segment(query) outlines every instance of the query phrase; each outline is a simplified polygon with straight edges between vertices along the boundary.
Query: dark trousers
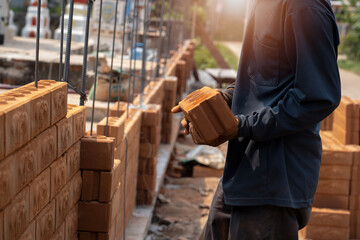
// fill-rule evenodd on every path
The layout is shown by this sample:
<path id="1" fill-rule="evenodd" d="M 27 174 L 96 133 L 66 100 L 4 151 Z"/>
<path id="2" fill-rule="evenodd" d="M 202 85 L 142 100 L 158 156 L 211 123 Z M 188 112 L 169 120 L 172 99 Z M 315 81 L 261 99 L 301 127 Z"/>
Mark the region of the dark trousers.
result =
<path id="1" fill-rule="evenodd" d="M 201 235 L 200 240 L 298 240 L 298 231 L 304 227 L 309 221 L 311 211 L 311 207 L 302 209 L 297 209 L 273 206 L 272 205 L 256 206 L 246 206 L 242 207 L 236 206 L 229 206 L 224 203 L 224 195 L 222 187 L 222 181 L 220 181 L 214 196 L 210 209 L 207 223 L 206 224 Z"/>

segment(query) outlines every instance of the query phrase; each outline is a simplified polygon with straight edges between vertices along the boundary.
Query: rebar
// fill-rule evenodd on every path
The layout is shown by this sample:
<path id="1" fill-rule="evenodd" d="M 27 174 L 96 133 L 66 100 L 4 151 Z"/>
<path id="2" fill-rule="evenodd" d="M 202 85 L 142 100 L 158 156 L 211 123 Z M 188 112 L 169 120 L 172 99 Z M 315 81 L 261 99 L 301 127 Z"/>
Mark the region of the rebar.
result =
<path id="1" fill-rule="evenodd" d="M 74 0 L 70 0 L 70 5 L 69 16 L 68 25 L 67 36 L 65 58 L 64 76 L 64 80 L 65 82 L 69 82 L 69 78 L 70 58 L 71 49 L 72 33 L 73 16 L 74 6 Z"/>
<path id="2" fill-rule="evenodd" d="M 64 19 L 66 3 L 66 0 L 63 0 L 62 3 L 61 23 L 60 46 L 60 52 L 59 69 L 59 81 L 63 80 L 62 79 L 63 65 L 63 49 L 64 31 Z"/>
<path id="3" fill-rule="evenodd" d="M 41 0 L 38 0 L 37 13 L 36 30 L 37 28 L 36 37 L 36 52 L 35 69 L 35 85 L 36 89 L 38 87 L 39 73 L 39 55 L 40 31 L 41 13 Z"/>
<path id="4" fill-rule="evenodd" d="M 142 62 L 142 69 L 141 84 L 140 103 L 141 108 L 143 104 L 144 91 L 146 79 L 146 69 L 147 51 L 147 38 L 148 22 L 147 18 L 148 12 L 148 2 L 149 1 L 145 0 L 144 4 L 145 8 L 144 19 L 143 40 Z"/>
<path id="5" fill-rule="evenodd" d="M 158 52 L 156 62 L 156 77 L 159 77 L 160 66 L 160 62 L 162 50 L 162 36 L 163 26 L 164 8 L 164 0 L 162 0 L 161 8 L 160 25 L 158 44 Z"/>

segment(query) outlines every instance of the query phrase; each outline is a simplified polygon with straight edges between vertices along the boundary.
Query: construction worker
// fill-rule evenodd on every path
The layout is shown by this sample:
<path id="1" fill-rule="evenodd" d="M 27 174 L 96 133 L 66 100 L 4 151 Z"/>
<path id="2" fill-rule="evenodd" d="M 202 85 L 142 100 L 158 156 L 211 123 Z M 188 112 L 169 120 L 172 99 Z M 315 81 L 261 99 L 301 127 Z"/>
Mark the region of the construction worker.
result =
<path id="1" fill-rule="evenodd" d="M 337 63 L 337 50 L 339 38 L 336 22 L 329 0 L 251 0 L 251 5 L 236 82 L 222 92 L 238 122 L 238 130 L 218 143 L 229 140 L 225 168 L 211 205 L 208 219 L 200 239 L 211 240 L 219 240 L 298 239 L 298 230 L 304 227 L 309 220 L 318 181 L 322 150 L 321 140 L 319 135 L 320 121 L 330 114 L 339 104 L 341 96 L 340 81 Z M 185 129 L 185 134 L 189 134 L 193 126 L 184 118 L 182 124 Z M 178 106 L 171 111 L 180 112 Z"/>

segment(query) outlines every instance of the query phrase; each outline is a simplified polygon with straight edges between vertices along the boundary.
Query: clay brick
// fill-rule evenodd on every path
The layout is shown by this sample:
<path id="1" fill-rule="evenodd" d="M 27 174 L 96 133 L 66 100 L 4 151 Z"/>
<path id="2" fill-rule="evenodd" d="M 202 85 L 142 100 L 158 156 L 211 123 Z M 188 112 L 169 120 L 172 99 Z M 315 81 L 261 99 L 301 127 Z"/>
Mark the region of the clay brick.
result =
<path id="1" fill-rule="evenodd" d="M 80 141 L 78 141 L 67 151 L 66 156 L 66 161 L 67 177 L 67 181 L 69 181 L 74 174 L 80 169 Z"/>
<path id="2" fill-rule="evenodd" d="M 313 208 L 312 211 L 310 220 L 308 224 L 311 225 L 327 226 L 340 227 L 349 227 L 350 225 L 350 212 L 346 210 L 338 210 L 322 208 Z"/>
<path id="3" fill-rule="evenodd" d="M 33 138 L 50 126 L 51 119 L 51 106 L 50 108 L 51 102 L 51 93 L 43 86 L 39 86 L 36 89 L 33 83 L 32 83 L 18 89 L 19 92 L 24 94 L 30 101 L 30 116 L 31 128 L 30 133 L 31 138 Z"/>
<path id="4" fill-rule="evenodd" d="M 56 216 L 55 209 L 55 201 L 53 200 L 43 209 L 36 219 L 36 240 L 47 239 L 49 239 L 55 231 L 56 229 L 55 220 Z"/>
<path id="5" fill-rule="evenodd" d="M 360 181 L 351 181 L 351 186 L 350 193 L 353 195 L 360 195 Z"/>
<path id="6" fill-rule="evenodd" d="M 351 171 L 351 180 L 356 181 L 360 181 L 360 166 L 358 165 L 353 165 Z"/>
<path id="7" fill-rule="evenodd" d="M 17 187 L 16 180 L 17 175 L 16 172 L 16 162 L 14 158 L 15 157 L 8 157 L 0 163 L 0 209 L 1 209 L 10 202 L 10 201 L 16 194 Z"/>
<path id="8" fill-rule="evenodd" d="M 100 176 L 100 172 L 98 171 L 90 171 L 84 170 L 82 173 L 83 182 L 82 189 L 81 200 L 84 201 L 89 201 L 98 200 L 99 198 L 99 194 Z"/>
<path id="9" fill-rule="evenodd" d="M 58 82 L 51 80 L 42 80 L 38 82 L 39 87 L 44 86 L 44 87 L 51 92 L 51 100 L 50 98 L 51 104 L 51 125 L 55 124 L 57 122 L 61 119 L 66 116 L 67 112 L 67 83 L 63 82 Z"/>
<path id="10" fill-rule="evenodd" d="M 115 139 L 110 137 L 107 138 L 102 136 L 92 137 L 87 136 L 81 139 L 81 169 L 92 170 L 96 170 L 111 171 L 114 161 L 114 147 Z"/>
<path id="11" fill-rule="evenodd" d="M 221 94 L 212 89 L 207 87 L 205 87 L 190 94 L 183 100 L 179 104 L 186 117 L 194 126 L 196 130 L 202 139 L 206 142 L 211 142 L 217 139 L 221 136 L 226 136 L 237 127 L 237 123 L 236 119 L 227 105 L 224 99 L 219 95 Z"/>
<path id="12" fill-rule="evenodd" d="M 316 193 L 315 197 L 314 204 L 315 207 L 324 208 L 343 209 L 348 209 L 349 207 L 349 196 L 347 195 L 332 195 L 322 194 Z"/>
<path id="13" fill-rule="evenodd" d="M 319 179 L 319 181 L 317 189 L 317 193 L 322 194 L 331 194 L 344 195 L 348 195 L 350 191 L 350 182 L 346 180 L 333 180 L 323 179 Z"/>
<path id="14" fill-rule="evenodd" d="M 161 105 L 149 104 L 150 105 L 145 105 L 144 108 L 145 108 L 142 113 L 142 126 L 159 126 L 159 125 L 161 122 L 161 116 L 162 118 L 161 109 Z"/>
<path id="15" fill-rule="evenodd" d="M 79 214 L 78 231 L 104 232 L 108 232 L 110 230 L 111 224 L 115 219 L 116 215 L 114 214 L 119 211 L 120 207 L 120 191 L 116 191 L 116 192 L 111 202 L 107 203 L 93 202 L 79 202 Z"/>
<path id="16" fill-rule="evenodd" d="M 121 117 L 126 111 L 127 109 L 127 103 L 125 102 L 116 102 L 113 107 L 111 107 L 109 116 L 110 115 L 112 117 Z M 118 115 L 118 109 L 119 111 L 119 116 Z"/>
<path id="17" fill-rule="evenodd" d="M 148 143 L 159 144 L 160 142 L 160 129 L 159 125 L 157 126 L 146 127 L 142 126 L 141 128 L 141 132 L 140 141 L 142 143 Z"/>
<path id="18" fill-rule="evenodd" d="M 69 149 L 69 148 L 73 143 L 73 128 L 72 130 L 73 123 L 73 119 L 74 121 L 73 115 L 69 114 L 67 116 L 56 124 L 57 132 L 57 147 L 57 157 L 60 157 L 65 151 Z"/>
<path id="19" fill-rule="evenodd" d="M 307 239 L 328 240 L 348 240 L 350 235 L 350 229 L 349 227 L 345 228 L 336 227 L 318 226 L 309 225 L 300 231 L 300 235 L 304 238 Z"/>
<path id="20" fill-rule="evenodd" d="M 10 205 L 7 206 L 4 211 L 4 240 L 16 239 L 22 234 L 27 227 L 30 220 L 29 217 L 29 188 L 25 187 L 13 200 Z"/>
<path id="21" fill-rule="evenodd" d="M 155 157 L 153 158 L 139 158 L 139 164 L 138 168 L 139 174 L 145 174 L 152 175 L 156 174 L 157 158 Z"/>
<path id="22" fill-rule="evenodd" d="M 68 185 L 69 185 L 70 189 L 70 200 L 71 198 L 70 204 L 71 202 L 70 206 L 74 206 L 79 200 L 81 195 L 82 183 L 81 171 L 78 171 L 70 181 Z"/>
<path id="23" fill-rule="evenodd" d="M 120 145 L 115 148 L 115 151 L 114 156 L 116 159 L 125 160 L 126 148 L 126 141 L 124 136 L 123 139 L 121 141 Z"/>
<path id="24" fill-rule="evenodd" d="M 351 166 L 341 165 L 321 165 L 320 170 L 320 179 L 335 179 L 350 180 L 351 178 Z"/>
<path id="25" fill-rule="evenodd" d="M 100 135 L 111 137 L 115 138 L 115 146 L 118 146 L 123 138 L 124 134 L 125 121 L 126 115 L 124 115 L 119 118 L 115 117 L 109 117 L 108 120 L 108 131 L 106 135 L 106 123 L 107 119 L 106 117 L 101 121 L 98 123 L 97 128 L 97 134 Z"/>
<path id="26" fill-rule="evenodd" d="M 55 198 L 56 200 L 56 209 L 55 207 L 56 213 L 56 227 L 59 227 L 61 223 L 62 223 L 71 207 L 71 199 L 70 186 L 68 183 L 60 192 Z"/>
<path id="27" fill-rule="evenodd" d="M 351 210 L 350 213 L 350 225 L 356 226 L 360 226 L 360 211 L 358 210 Z"/>
<path id="28" fill-rule="evenodd" d="M 154 190 L 156 185 L 156 174 L 152 175 L 140 174 L 142 175 L 138 175 L 137 188 L 137 189 L 148 190 Z"/>
<path id="29" fill-rule="evenodd" d="M 341 143 L 346 145 L 351 144 L 359 144 L 359 133 L 357 130 L 356 132 L 352 131 L 346 131 L 344 130 L 336 124 L 334 122 L 333 127 L 333 132 L 334 136 L 336 136 Z"/>
<path id="30" fill-rule="evenodd" d="M 78 205 L 75 205 L 70 211 L 65 221 L 65 239 L 73 239 L 76 234 L 77 234 L 78 222 Z"/>
<path id="31" fill-rule="evenodd" d="M 222 177 L 223 173 L 223 170 L 221 169 L 216 169 L 208 167 L 198 165 L 193 167 L 193 172 L 192 176 L 196 178 L 214 177 Z"/>
<path id="32" fill-rule="evenodd" d="M 51 199 L 59 192 L 66 183 L 66 171 L 67 173 L 66 166 L 66 156 L 62 156 L 64 157 L 61 157 L 53 163 L 52 164 L 50 167 L 51 171 Z"/>
<path id="33" fill-rule="evenodd" d="M 53 240 L 66 240 L 71 238 L 65 238 L 65 223 L 63 223 L 56 231 L 52 236 L 50 239 Z"/>
<path id="34" fill-rule="evenodd" d="M 119 188 L 121 179 L 121 161 L 117 159 L 115 159 L 113 168 L 111 172 L 100 172 L 100 184 L 99 191 L 100 189 L 99 196 L 99 201 L 102 202 L 109 202 L 112 198 L 114 195 L 115 191 Z"/>
<path id="35" fill-rule="evenodd" d="M 36 239 L 36 221 L 33 221 L 21 236 L 18 240 L 32 240 Z"/>
<path id="36" fill-rule="evenodd" d="M 42 172 L 45 168 L 49 166 L 57 157 L 57 131 L 55 125 L 42 133 L 36 138 L 38 143 L 38 151 L 37 155 L 38 161 L 37 165 L 38 167 L 38 173 Z"/>
<path id="37" fill-rule="evenodd" d="M 335 124 L 342 129 L 342 130 L 352 132 L 350 131 L 356 132 L 354 131 L 359 131 L 360 124 L 359 123 L 359 118 L 351 117 L 346 117 L 341 113 L 337 111 L 334 112 L 334 116 L 333 123 Z"/>
<path id="38" fill-rule="evenodd" d="M 30 185 L 30 220 L 32 220 L 49 202 L 51 198 L 50 199 L 51 183 L 51 172 L 49 168 L 48 168 L 37 177 Z"/>
<path id="39" fill-rule="evenodd" d="M 73 142 L 75 142 L 82 138 L 85 134 L 86 128 L 86 108 L 83 106 L 79 106 L 71 104 L 68 104 L 68 114 L 72 115 L 73 119 L 73 124 L 72 128 L 73 130 Z"/>
<path id="40" fill-rule="evenodd" d="M 352 152 L 347 151 L 345 148 L 332 146 L 331 148 L 327 147 L 328 146 L 323 146 L 322 163 L 322 165 L 352 165 L 353 161 L 353 156 Z"/>
<path id="41" fill-rule="evenodd" d="M 350 98 L 346 96 L 342 96 L 340 103 L 338 107 L 335 111 L 338 112 L 347 117 L 358 117 L 357 113 L 356 112 L 355 106 L 356 102 Z"/>
<path id="42" fill-rule="evenodd" d="M 152 204 L 154 200 L 156 195 L 155 190 L 143 190 L 139 189 L 141 190 L 137 190 L 136 201 L 137 205 L 150 205 Z"/>
<path id="43" fill-rule="evenodd" d="M 157 157 L 159 145 L 158 144 L 142 143 L 141 145 L 140 143 L 139 157 L 142 158 L 148 158 Z"/>
<path id="44" fill-rule="evenodd" d="M 15 98 L 18 100 L 13 101 L 13 104 L 7 105 L 3 111 L 5 118 L 5 156 L 9 155 L 22 146 L 27 143 L 30 139 L 30 105 L 29 100 L 26 100 L 24 95 L 18 95 L 21 97 Z"/>

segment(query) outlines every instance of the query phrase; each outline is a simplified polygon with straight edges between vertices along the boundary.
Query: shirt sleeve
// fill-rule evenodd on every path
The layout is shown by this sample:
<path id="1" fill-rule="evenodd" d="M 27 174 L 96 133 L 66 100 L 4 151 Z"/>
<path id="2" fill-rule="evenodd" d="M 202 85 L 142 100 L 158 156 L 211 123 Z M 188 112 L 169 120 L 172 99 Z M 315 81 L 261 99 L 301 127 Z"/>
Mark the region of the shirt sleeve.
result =
<path id="1" fill-rule="evenodd" d="M 250 137 L 256 141 L 266 141 L 283 136 L 295 133 L 314 126 L 331 113 L 339 104 L 341 96 L 340 78 L 337 63 L 337 47 L 339 43 L 338 31 L 335 20 L 332 14 L 317 9 L 307 8 L 293 13 L 287 16 L 284 25 L 284 46 L 286 57 L 294 74 L 294 81 L 293 86 L 277 104 L 275 107 L 266 107 L 249 115 L 237 115 L 239 122 L 238 137 Z"/>

